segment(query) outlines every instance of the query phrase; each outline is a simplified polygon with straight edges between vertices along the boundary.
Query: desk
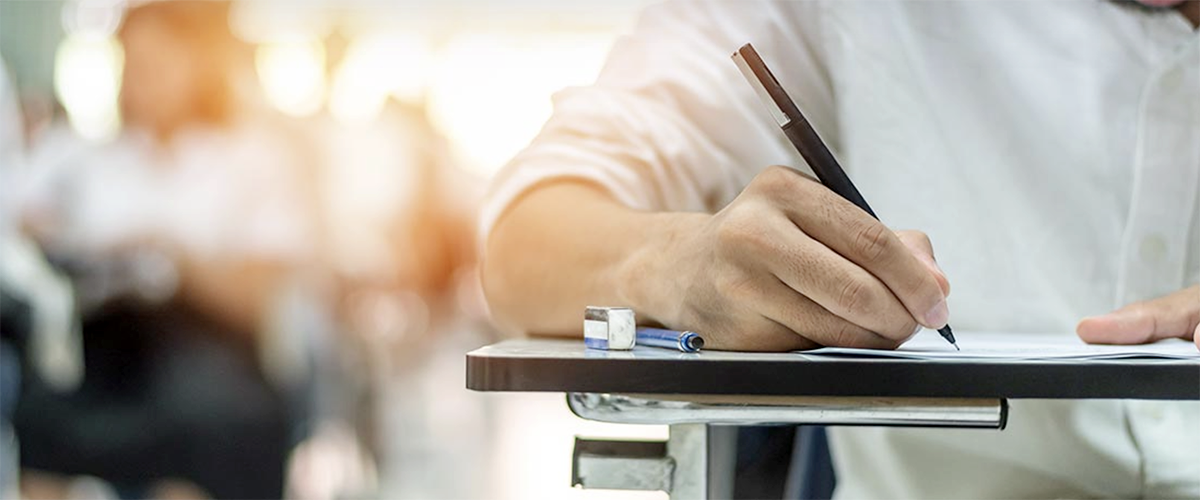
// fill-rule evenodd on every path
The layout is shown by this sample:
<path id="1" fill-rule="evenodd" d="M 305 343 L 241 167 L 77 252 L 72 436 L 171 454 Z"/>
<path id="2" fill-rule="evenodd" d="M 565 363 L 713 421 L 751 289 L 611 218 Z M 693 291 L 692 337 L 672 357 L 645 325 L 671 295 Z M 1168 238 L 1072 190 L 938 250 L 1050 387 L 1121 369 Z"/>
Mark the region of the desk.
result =
<path id="1" fill-rule="evenodd" d="M 577 440 L 574 481 L 584 487 L 665 490 L 674 498 L 726 498 L 730 490 L 734 426 L 756 424 L 890 425 L 966 427 L 1004 429 L 1008 398 L 1071 399 L 1200 399 L 1200 360 L 1022 361 L 937 361 L 827 357 L 792 353 L 743 353 L 707 351 L 693 355 L 642 346 L 626 352 L 586 350 L 581 341 L 565 339 L 518 339 L 481 348 L 467 354 L 466 385 L 471 390 L 495 392 L 565 392 L 569 408 L 583 418 L 621 423 L 653 423 L 670 425 L 670 439 L 663 444 Z"/>

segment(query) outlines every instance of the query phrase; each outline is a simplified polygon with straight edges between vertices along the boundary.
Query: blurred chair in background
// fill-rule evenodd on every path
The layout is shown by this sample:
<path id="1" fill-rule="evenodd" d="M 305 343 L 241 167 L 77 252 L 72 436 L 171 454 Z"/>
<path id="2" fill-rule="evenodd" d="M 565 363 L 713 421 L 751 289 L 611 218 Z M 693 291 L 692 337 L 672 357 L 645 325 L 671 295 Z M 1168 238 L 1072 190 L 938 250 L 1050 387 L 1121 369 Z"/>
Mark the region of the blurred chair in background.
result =
<path id="1" fill-rule="evenodd" d="M 295 426 L 298 417 L 282 388 L 270 382 L 259 361 L 263 326 L 271 324 L 281 293 L 307 281 L 308 266 L 313 260 L 311 197 L 300 178 L 306 155 L 264 117 L 247 94 L 249 51 L 229 33 L 227 2 L 173 1 L 141 3 L 129 9 L 118 34 L 125 51 L 120 104 L 125 128 L 114 142 L 93 147 L 62 133 L 49 133 L 31 157 L 33 171 L 20 196 L 23 226 L 74 279 L 84 314 L 85 381 L 79 390 L 66 396 L 46 389 L 37 378 L 25 381 L 15 420 L 23 466 L 57 473 L 95 475 L 111 483 L 121 496 L 208 495 L 223 498 L 281 498 L 288 451 L 298 438 Z"/>
<path id="2" fill-rule="evenodd" d="M 473 227 L 474 202 L 482 192 L 483 182 L 454 168 L 444 138 L 433 128 L 421 106 L 389 101 L 377 118 L 366 127 L 324 121 L 320 134 L 324 151 L 319 182 L 328 231 L 322 239 L 328 242 L 329 266 L 337 272 L 343 292 L 339 306 L 349 330 L 392 344 L 398 354 L 418 352 L 432 339 L 425 337 L 462 316 L 460 310 L 464 273 L 470 275 L 475 262 Z M 397 324 L 384 324 L 384 312 L 374 311 L 382 297 L 385 304 L 397 309 Z"/>
<path id="3" fill-rule="evenodd" d="M 454 422 L 424 420 L 434 403 L 424 391 L 431 367 L 443 363 L 449 350 L 456 367 L 466 340 L 484 320 L 477 288 L 471 216 L 482 182 L 453 168 L 444 142 L 419 105 L 390 101 L 370 123 L 347 124 L 328 119 L 317 121 L 315 135 L 324 152 L 317 177 L 325 221 L 322 242 L 339 287 L 336 304 L 340 357 L 354 356 L 365 373 L 365 392 L 351 421 L 393 482 L 391 493 L 420 497 L 421 487 L 408 479 L 422 476 L 430 484 L 442 484 L 427 474 L 443 465 L 432 459 L 458 453 L 459 439 L 447 439 L 437 430 Z M 316 493 L 322 473 L 291 474 L 296 493 L 306 498 L 328 498 Z M 338 448 L 332 444 L 304 448 L 306 463 L 293 465 L 312 472 L 322 460 L 309 457 L 309 450 Z M 443 491 L 472 492 L 467 485 L 440 486 Z M 469 435 L 460 428 L 451 435 Z M 345 390 L 334 396 L 348 399 Z M 397 492 L 394 482 L 405 482 Z"/>

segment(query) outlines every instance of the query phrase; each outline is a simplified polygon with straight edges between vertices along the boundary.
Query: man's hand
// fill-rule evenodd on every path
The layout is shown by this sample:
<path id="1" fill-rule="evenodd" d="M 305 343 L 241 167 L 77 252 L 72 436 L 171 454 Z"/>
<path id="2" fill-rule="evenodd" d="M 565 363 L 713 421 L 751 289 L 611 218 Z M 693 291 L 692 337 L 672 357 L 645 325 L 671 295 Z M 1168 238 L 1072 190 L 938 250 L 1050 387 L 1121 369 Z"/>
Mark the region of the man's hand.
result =
<path id="1" fill-rule="evenodd" d="M 786 167 L 772 167 L 756 177 L 732 203 L 713 216 L 697 215 L 666 229 L 666 235 L 643 248 L 625 269 L 623 282 L 643 284 L 656 280 L 667 284 L 659 287 L 639 285 L 623 295 L 630 297 L 638 310 L 673 328 L 692 329 L 705 335 L 707 345 L 717 349 L 774 350 L 809 348 L 821 345 L 893 349 L 912 336 L 919 325 L 936 329 L 946 325 L 949 313 L 945 301 L 950 285 L 934 261 L 931 244 L 923 232 L 895 232 L 809 177 Z"/>
<path id="2" fill-rule="evenodd" d="M 1180 338 L 1194 340 L 1200 349 L 1200 286 L 1193 286 L 1170 295 L 1152 300 L 1131 304 L 1109 314 L 1086 318 L 1077 325 L 1077 334 L 1086 342 L 1096 344 L 1141 344 L 1154 342 L 1166 338 Z"/>

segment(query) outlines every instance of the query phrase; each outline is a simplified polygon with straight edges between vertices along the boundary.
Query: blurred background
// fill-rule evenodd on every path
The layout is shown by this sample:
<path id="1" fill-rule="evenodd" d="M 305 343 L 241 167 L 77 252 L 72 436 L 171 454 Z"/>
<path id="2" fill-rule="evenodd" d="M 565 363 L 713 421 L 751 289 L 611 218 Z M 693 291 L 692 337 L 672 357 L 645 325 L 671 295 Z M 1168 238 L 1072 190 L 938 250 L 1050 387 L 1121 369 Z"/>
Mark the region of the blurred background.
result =
<path id="1" fill-rule="evenodd" d="M 558 394 L 485 395 L 464 390 L 464 352 L 500 339 L 489 325 L 477 278 L 474 215 L 489 178 L 534 136 L 551 111 L 551 95 L 561 88 L 591 83 L 616 37 L 630 29 L 646 0 L 591 2 L 440 0 L 436 2 L 365 0 L 0 0 L 0 292 L 0 412 L 0 497 L 14 498 L 666 498 L 662 494 L 586 492 L 569 488 L 570 458 L 573 435 L 664 438 L 666 428 L 603 425 L 574 419 Z"/>

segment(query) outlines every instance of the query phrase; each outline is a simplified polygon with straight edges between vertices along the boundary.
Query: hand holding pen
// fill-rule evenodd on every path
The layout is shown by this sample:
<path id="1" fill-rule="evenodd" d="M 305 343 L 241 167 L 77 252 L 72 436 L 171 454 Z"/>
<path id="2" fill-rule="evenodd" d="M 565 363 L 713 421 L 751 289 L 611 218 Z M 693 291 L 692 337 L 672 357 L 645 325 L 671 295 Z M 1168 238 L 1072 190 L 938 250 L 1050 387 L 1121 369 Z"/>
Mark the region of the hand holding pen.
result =
<path id="1" fill-rule="evenodd" d="M 733 201 L 715 214 L 662 214 L 644 248 L 624 267 L 630 272 L 617 276 L 630 305 L 652 321 L 680 329 L 703 331 L 706 349 L 776 351 L 831 346 L 893 349 L 913 335 L 919 325 L 935 329 L 946 327 L 949 314 L 945 298 L 950 286 L 935 262 L 928 238 L 920 232 L 892 232 L 867 211 L 816 180 L 787 167 L 769 167 L 753 179 Z"/>
<path id="2" fill-rule="evenodd" d="M 829 346 L 893 349 L 912 336 L 918 325 L 936 329 L 946 326 L 949 313 L 946 302 L 949 285 L 934 261 L 929 239 L 919 232 L 894 232 L 861 208 L 811 178 L 787 167 L 769 167 L 753 179 L 734 200 L 715 214 L 676 212 L 650 213 L 632 211 L 583 189 L 569 192 L 582 206 L 592 202 L 597 217 L 580 224 L 579 234 L 617 234 L 609 240 L 589 240 L 595 248 L 619 257 L 595 257 L 608 264 L 586 275 L 591 281 L 577 285 L 582 289 L 598 290 L 638 313 L 644 323 L 702 332 L 706 350 L 780 351 Z M 730 79 L 728 83 L 744 90 L 753 98 L 744 82 Z M 566 203 L 568 190 L 558 193 Z"/>
<path id="3" fill-rule="evenodd" d="M 821 183 L 877 220 L 877 216 L 800 110 L 787 94 L 750 43 L 746 44 L 733 54 L 733 60 L 775 119 L 785 134 L 816 174 Z M 957 349 L 957 345 L 948 322 L 948 311 L 944 299 L 922 316 L 914 316 L 920 323 L 923 319 L 926 324 L 945 324 L 938 328 L 938 333 Z M 932 264 L 932 250 L 930 246 L 928 257 Z M 943 293 L 949 292 L 944 288 Z M 927 238 L 924 243 L 928 245 Z"/>
<path id="4" fill-rule="evenodd" d="M 683 236 L 662 252 L 674 270 L 668 279 L 655 284 L 681 288 L 654 295 L 675 302 L 659 310 L 678 310 L 675 316 L 651 317 L 657 321 L 679 329 L 702 331 L 706 350 L 784 351 L 827 346 L 893 349 L 913 335 L 919 325 L 935 329 L 945 326 L 949 315 L 944 302 L 949 283 L 934 263 L 928 237 L 917 231 L 894 232 L 857 207 L 810 178 L 788 167 L 770 167 L 756 177 L 735 200 L 715 215 L 696 217 Z"/>

